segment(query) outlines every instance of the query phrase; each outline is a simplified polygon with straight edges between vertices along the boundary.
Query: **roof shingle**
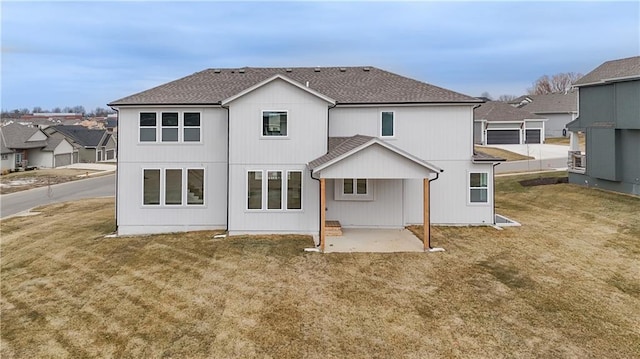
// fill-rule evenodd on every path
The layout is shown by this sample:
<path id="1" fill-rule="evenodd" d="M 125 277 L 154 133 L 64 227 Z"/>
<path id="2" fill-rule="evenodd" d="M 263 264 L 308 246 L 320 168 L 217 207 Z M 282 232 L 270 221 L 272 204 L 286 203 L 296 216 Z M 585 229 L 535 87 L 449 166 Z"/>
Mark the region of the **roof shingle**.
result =
<path id="1" fill-rule="evenodd" d="M 574 83 L 574 86 L 578 86 L 592 84 L 616 79 L 634 77 L 640 77 L 640 56 L 608 61 L 602 64 L 590 72 Z"/>
<path id="2" fill-rule="evenodd" d="M 474 120 L 499 121 L 522 121 L 526 119 L 547 119 L 545 117 L 531 113 L 526 110 L 514 107 L 504 102 L 494 101 L 490 101 L 480 105 L 479 107 L 474 110 Z"/>
<path id="3" fill-rule="evenodd" d="M 111 102 L 109 106 L 130 105 L 180 104 L 217 104 L 237 94 L 250 87 L 277 75 L 283 76 L 310 88 L 335 100 L 339 103 L 355 104 L 366 103 L 434 103 L 449 102 L 468 103 L 481 102 L 478 99 L 386 71 L 373 67 L 332 67 L 260 68 L 247 67 L 239 69 L 208 69 L 136 94 Z"/>

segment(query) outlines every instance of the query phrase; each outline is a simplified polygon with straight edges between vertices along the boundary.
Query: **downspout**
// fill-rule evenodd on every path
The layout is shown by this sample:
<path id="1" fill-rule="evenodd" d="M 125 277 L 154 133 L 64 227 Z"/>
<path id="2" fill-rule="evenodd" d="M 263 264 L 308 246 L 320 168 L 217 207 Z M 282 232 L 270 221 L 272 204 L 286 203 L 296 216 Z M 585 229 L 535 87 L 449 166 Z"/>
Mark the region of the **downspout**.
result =
<path id="1" fill-rule="evenodd" d="M 228 236 L 229 226 L 229 222 L 230 214 L 229 216 L 230 196 L 230 138 L 230 111 L 228 106 L 223 106 L 221 102 L 219 102 L 221 108 L 226 109 L 227 113 L 227 176 L 226 191 L 227 195 L 226 214 L 226 220 L 225 231 Z"/>
<path id="2" fill-rule="evenodd" d="M 322 202 L 321 198 L 322 194 L 319 190 L 319 198 L 318 196 L 319 204 L 319 210 L 324 211 L 325 209 L 321 207 Z M 310 177 L 318 182 L 318 188 L 320 188 L 320 179 L 313 176 L 313 170 L 311 170 Z M 322 218 L 321 212 L 320 212 L 319 213 L 318 221 L 319 225 L 319 237 L 322 224 L 321 218 Z M 321 244 L 320 237 L 318 243 L 315 247 L 320 247 Z"/>
<path id="3" fill-rule="evenodd" d="M 492 166 L 493 167 L 492 178 L 492 190 L 493 194 L 492 195 L 492 212 L 493 224 L 495 227 L 496 223 L 495 203 L 495 167 L 501 163 L 499 162 L 494 162 Z"/>
<path id="4" fill-rule="evenodd" d="M 431 194 L 431 182 L 437 180 L 439 177 L 439 172 L 436 172 L 436 177 L 432 179 L 429 179 L 429 204 L 428 202 L 429 213 L 431 213 L 431 197 L 430 192 Z M 428 246 L 429 250 L 435 249 L 431 246 L 431 230 L 429 230 Z M 431 220 L 429 220 L 429 227 L 431 224 Z M 440 172 L 444 172 L 445 171 L 441 169 Z"/>
<path id="5" fill-rule="evenodd" d="M 119 175 L 118 171 L 119 163 L 119 145 L 120 141 L 116 141 L 116 170 L 115 193 L 115 219 L 116 233 L 117 235 L 118 227 L 118 182 Z M 119 114 L 119 110 L 118 108 L 110 107 L 112 110 L 116 111 L 118 120 L 118 128 L 119 126 L 119 120 L 120 122 Z M 72 163 L 73 161 L 73 152 L 72 154 Z M 78 161 L 79 159 L 79 153 L 78 155 Z"/>

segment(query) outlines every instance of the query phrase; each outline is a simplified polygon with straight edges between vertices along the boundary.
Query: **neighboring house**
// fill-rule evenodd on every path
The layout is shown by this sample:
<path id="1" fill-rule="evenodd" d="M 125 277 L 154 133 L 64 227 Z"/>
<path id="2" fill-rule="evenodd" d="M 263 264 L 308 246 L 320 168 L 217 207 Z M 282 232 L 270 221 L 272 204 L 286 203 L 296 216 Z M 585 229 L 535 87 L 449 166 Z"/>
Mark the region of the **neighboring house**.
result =
<path id="1" fill-rule="evenodd" d="M 63 135 L 69 140 L 78 145 L 78 162 L 83 163 L 90 163 L 115 160 L 117 156 L 116 150 L 117 146 L 113 136 L 105 130 L 93 129 L 89 129 L 83 126 L 77 125 L 66 126 L 62 125 L 49 127 L 44 131 L 49 134 L 55 133 L 59 133 Z"/>
<path id="2" fill-rule="evenodd" d="M 296 233 L 317 235 L 323 247 L 326 221 L 338 221 L 343 227 L 398 228 L 413 224 L 432 223 L 454 225 L 491 225 L 495 223 L 493 182 L 495 158 L 473 155 L 473 109 L 481 100 L 427 84 L 373 67 L 323 67 L 319 68 L 264 68 L 210 69 L 110 103 L 119 113 L 119 148 L 117 182 L 117 226 L 119 235 L 226 228 L 230 234 L 253 233 Z"/>
<path id="3" fill-rule="evenodd" d="M 579 117 L 567 126 L 571 133 L 569 160 L 569 181 L 573 183 L 633 194 L 640 195 L 640 56 L 617 60 L 607 61 L 577 81 L 574 86 L 578 88 L 579 100 Z M 586 154 L 579 150 L 576 132 L 585 132 Z"/>
<path id="4" fill-rule="evenodd" d="M 57 167 L 73 163 L 73 157 L 74 149 L 70 142 L 63 138 L 49 136 L 40 129 L 36 127 L 30 127 L 17 124 L 10 124 L 0 128 L 0 137 L 2 141 L 2 171 L 13 171 L 17 169 L 30 167 L 47 168 Z"/>
<path id="5" fill-rule="evenodd" d="M 537 115 L 547 118 L 544 126 L 545 130 L 544 133 L 546 138 L 555 137 L 564 137 L 568 136 L 566 125 L 577 117 L 577 91 L 572 90 L 567 92 L 546 94 L 540 95 L 529 95 L 523 96 L 511 102 L 515 106 Z"/>
<path id="6" fill-rule="evenodd" d="M 533 114 L 528 111 L 514 107 L 505 102 L 495 101 L 489 101 L 480 105 L 474 112 L 474 143 L 484 145 L 521 144 L 537 144 L 544 143 L 545 137 L 545 124 L 547 118 L 539 115 Z"/>

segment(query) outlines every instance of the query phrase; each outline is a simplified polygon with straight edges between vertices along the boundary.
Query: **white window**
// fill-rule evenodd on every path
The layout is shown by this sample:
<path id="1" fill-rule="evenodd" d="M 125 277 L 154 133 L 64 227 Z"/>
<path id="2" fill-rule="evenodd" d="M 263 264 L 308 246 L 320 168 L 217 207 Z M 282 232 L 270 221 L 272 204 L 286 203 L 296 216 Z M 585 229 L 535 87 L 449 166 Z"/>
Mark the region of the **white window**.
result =
<path id="1" fill-rule="evenodd" d="M 488 173 L 484 172 L 480 172 L 476 173 L 472 172 L 473 173 L 469 173 L 469 201 L 472 203 L 488 203 Z"/>
<path id="2" fill-rule="evenodd" d="M 139 123 L 140 127 L 139 138 L 140 142 L 155 142 L 156 140 L 157 125 L 156 118 L 156 113 L 147 112 L 140 113 Z"/>
<path id="3" fill-rule="evenodd" d="M 288 115 L 287 111 L 262 111 L 262 136 L 287 136 L 287 121 Z"/>
<path id="4" fill-rule="evenodd" d="M 266 171 L 247 171 L 247 210 L 302 210 L 302 171 L 287 171 L 284 177 L 284 171 L 276 170 L 270 170 Z M 282 205 L 286 203 L 286 208 Z M 264 205 L 266 202 L 266 209 Z"/>
<path id="5" fill-rule="evenodd" d="M 381 112 L 381 126 L 380 124 L 381 132 L 381 137 L 391 137 L 395 136 L 395 129 L 394 112 L 389 111 Z"/>
<path id="6" fill-rule="evenodd" d="M 349 178 L 345 179 L 335 179 L 334 200 L 374 200 L 373 191 L 373 182 L 367 179 L 361 178 Z"/>
<path id="7" fill-rule="evenodd" d="M 160 205 L 160 169 L 144 169 L 143 174 L 143 205 Z"/>
<path id="8" fill-rule="evenodd" d="M 171 168 L 167 169 L 143 169 L 143 205 L 147 205 L 152 206 L 156 205 L 177 206 L 185 205 L 185 197 L 186 199 L 186 205 L 203 205 L 205 189 L 204 186 L 204 169 L 198 168 Z"/>
<path id="9" fill-rule="evenodd" d="M 183 138 L 184 142 L 200 142 L 200 113 L 196 112 L 185 112 L 183 115 L 183 119 L 184 133 Z"/>
<path id="10" fill-rule="evenodd" d="M 179 114 L 176 112 L 164 112 L 161 114 L 162 118 L 162 142 L 178 142 L 179 126 Z"/>
<path id="11" fill-rule="evenodd" d="M 201 112 L 141 112 L 139 115 L 139 142 L 201 142 Z M 158 122 L 158 115 L 160 119 Z"/>

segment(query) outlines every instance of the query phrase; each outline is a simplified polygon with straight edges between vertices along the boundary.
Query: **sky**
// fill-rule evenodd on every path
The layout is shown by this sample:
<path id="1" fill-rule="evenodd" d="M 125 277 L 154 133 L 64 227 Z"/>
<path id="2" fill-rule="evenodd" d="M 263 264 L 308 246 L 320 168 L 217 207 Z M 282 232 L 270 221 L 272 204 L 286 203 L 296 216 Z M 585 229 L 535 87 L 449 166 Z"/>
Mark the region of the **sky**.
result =
<path id="1" fill-rule="evenodd" d="M 555 1 L 447 2 L 430 1 L 396 2 L 333 1 L 325 2 L 240 2 L 112 1 L 108 2 L 4 1 L 0 2 L 1 32 L 1 110 L 83 106 L 89 111 L 118 99 L 209 68 L 328 66 L 373 66 L 471 96 L 479 96 L 485 91 L 495 98 L 501 95 L 523 95 L 539 76 L 567 72 L 587 73 L 605 61 L 640 55 L 640 1 L 612 2 Z"/>

